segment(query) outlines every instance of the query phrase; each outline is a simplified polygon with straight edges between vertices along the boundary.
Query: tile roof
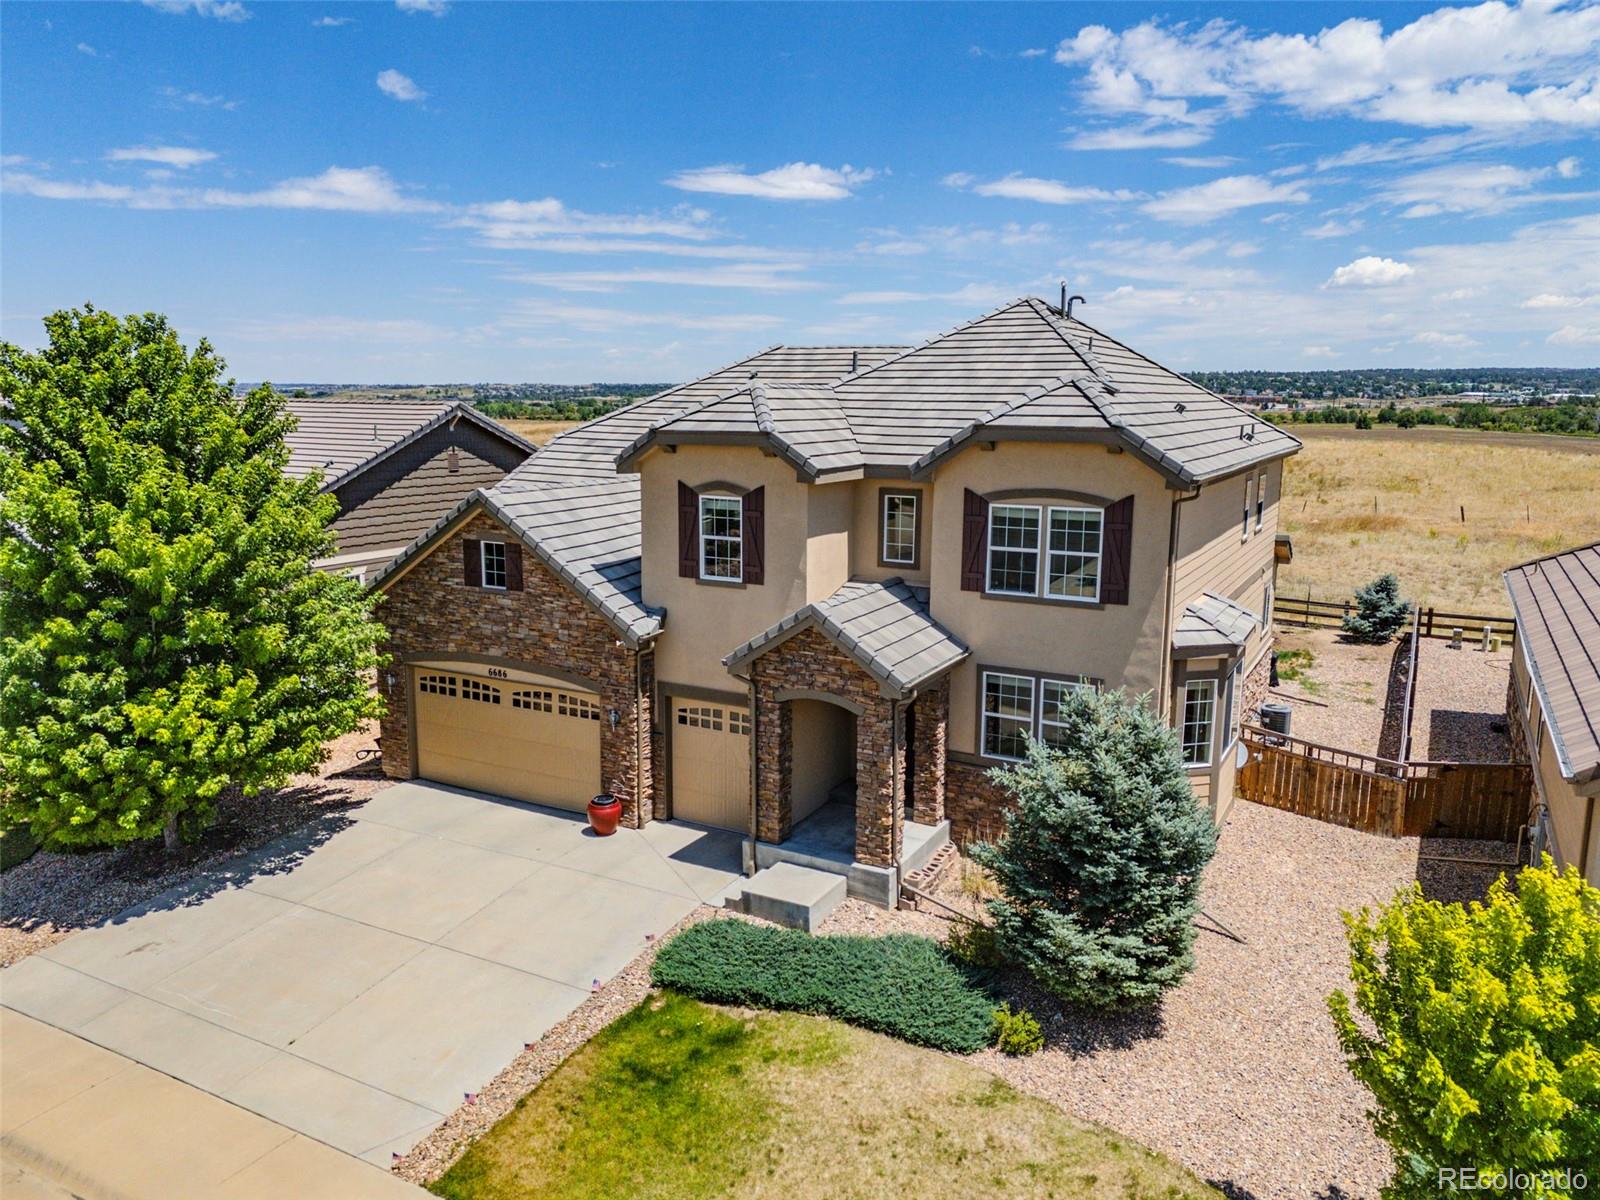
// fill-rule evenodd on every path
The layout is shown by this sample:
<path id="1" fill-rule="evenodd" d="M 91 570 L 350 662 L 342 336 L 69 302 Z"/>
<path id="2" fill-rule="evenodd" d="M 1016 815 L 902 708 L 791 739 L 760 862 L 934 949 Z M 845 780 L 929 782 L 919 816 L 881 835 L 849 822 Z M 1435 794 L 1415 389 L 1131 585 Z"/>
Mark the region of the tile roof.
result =
<path id="1" fill-rule="evenodd" d="M 1244 648 L 1253 629 L 1260 625 L 1260 616 L 1237 602 L 1207 591 L 1184 608 L 1174 633 L 1172 650 L 1180 656 L 1197 656 L 1210 653 L 1225 654 Z"/>
<path id="2" fill-rule="evenodd" d="M 724 658 L 722 663 L 731 669 L 750 661 L 768 649 L 807 628 L 816 628 L 876 679 L 886 693 L 899 698 L 952 667 L 969 653 L 968 648 L 927 614 L 927 590 L 913 587 L 897 577 L 880 582 L 851 580 L 826 599 L 798 609 Z"/>
<path id="3" fill-rule="evenodd" d="M 1600 541 L 1510 568 L 1503 574 L 1517 621 L 1517 635 L 1538 693 L 1563 778 L 1580 785 L 1600 777 Z"/>
<path id="4" fill-rule="evenodd" d="M 645 427 L 617 457 L 624 468 L 653 442 L 768 436 L 782 453 L 805 464 L 802 474 L 854 470 L 886 475 L 922 475 L 972 437 L 1113 441 L 1127 446 L 1176 483 L 1191 487 L 1297 451 L 1300 443 L 1293 436 L 1139 354 L 1080 321 L 1065 318 L 1042 300 L 1024 297 L 919 346 L 865 365 L 826 386 L 780 395 L 766 388 L 773 428 L 761 427 L 759 387 L 744 397 L 726 397 Z M 802 437 L 789 436 L 783 425 L 786 418 Z"/>
<path id="5" fill-rule="evenodd" d="M 284 472 L 292 478 L 302 478 L 321 468 L 325 475 L 323 491 L 331 490 L 440 425 L 456 419 L 469 419 L 533 454 L 535 448 L 513 432 L 479 413 L 472 405 L 459 401 L 419 401 L 385 400 L 338 401 L 299 399 L 287 401 L 285 408 L 297 419 L 297 427 L 284 438 L 291 455 Z"/>

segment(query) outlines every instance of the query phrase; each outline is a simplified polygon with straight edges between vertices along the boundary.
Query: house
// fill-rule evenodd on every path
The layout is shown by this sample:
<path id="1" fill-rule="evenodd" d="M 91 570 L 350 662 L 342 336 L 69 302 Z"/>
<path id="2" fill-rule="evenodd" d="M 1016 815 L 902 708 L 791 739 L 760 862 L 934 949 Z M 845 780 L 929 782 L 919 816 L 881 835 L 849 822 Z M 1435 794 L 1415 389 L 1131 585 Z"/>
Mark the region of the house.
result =
<path id="1" fill-rule="evenodd" d="M 1503 574 L 1515 615 L 1516 631 L 1506 710 L 1515 749 L 1534 766 L 1534 797 L 1544 846 L 1560 865 L 1576 864 L 1590 882 L 1600 884 L 1600 829 L 1596 829 L 1600 792 L 1600 546 L 1600 541 L 1513 567 Z"/>
<path id="2" fill-rule="evenodd" d="M 319 469 L 325 474 L 322 489 L 339 500 L 337 554 L 314 564 L 325 569 L 343 570 L 361 579 L 385 564 L 463 498 L 478 489 L 491 487 L 535 452 L 534 446 L 465 403 L 440 401 L 327 401 L 296 399 L 285 404 L 299 424 L 285 439 L 291 455 L 285 473 L 300 479 Z"/>
<path id="3" fill-rule="evenodd" d="M 1052 740 L 1063 699 L 1078 687 L 1124 688 L 1147 694 L 1180 731 L 1194 789 L 1221 819 L 1231 801 L 1241 719 L 1267 689 L 1281 468 L 1299 441 L 1042 301 L 1024 297 L 917 347 L 776 347 L 567 432 L 497 485 L 465 499 L 378 576 L 388 630 L 384 769 L 576 810 L 602 789 L 622 797 L 627 824 L 678 819 L 746 832 L 749 863 L 843 861 L 853 893 L 892 904 L 901 878 L 951 834 L 964 841 L 993 828 L 1004 801 L 987 771 L 1021 756 L 1028 736 Z"/>

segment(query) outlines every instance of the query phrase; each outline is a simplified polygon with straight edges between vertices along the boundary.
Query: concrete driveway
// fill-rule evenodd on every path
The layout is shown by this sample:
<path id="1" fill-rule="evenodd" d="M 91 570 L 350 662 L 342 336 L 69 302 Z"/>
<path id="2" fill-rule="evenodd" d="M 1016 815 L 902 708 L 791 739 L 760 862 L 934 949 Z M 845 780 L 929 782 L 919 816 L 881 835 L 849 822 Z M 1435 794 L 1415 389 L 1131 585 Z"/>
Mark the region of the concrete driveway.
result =
<path id="1" fill-rule="evenodd" d="M 207 874 L 0 972 L 0 1003 L 177 1078 L 289 1128 L 380 1165 L 410 1148 L 476 1089 L 699 903 L 714 900 L 738 877 L 738 835 L 670 822 L 596 839 L 581 817 L 425 783 L 402 783 L 380 793 L 361 808 L 265 847 L 221 872 Z"/>

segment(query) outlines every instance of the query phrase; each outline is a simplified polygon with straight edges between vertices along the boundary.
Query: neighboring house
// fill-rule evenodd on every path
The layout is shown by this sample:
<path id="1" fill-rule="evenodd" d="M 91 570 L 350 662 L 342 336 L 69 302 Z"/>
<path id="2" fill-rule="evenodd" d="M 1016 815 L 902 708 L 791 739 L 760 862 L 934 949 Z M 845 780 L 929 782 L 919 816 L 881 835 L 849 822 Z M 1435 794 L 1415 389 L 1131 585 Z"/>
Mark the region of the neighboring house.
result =
<path id="1" fill-rule="evenodd" d="M 365 580 L 473 491 L 493 486 L 535 452 L 532 445 L 464 403 L 440 401 L 345 401 L 291 400 L 286 405 L 299 424 L 285 439 L 291 456 L 285 473 L 300 479 L 321 468 L 324 474 L 322 490 L 333 494 L 339 503 L 337 554 L 313 565 L 330 570 L 342 570 Z"/>
<path id="2" fill-rule="evenodd" d="M 1503 573 L 1517 623 L 1507 705 L 1514 746 L 1534 765 L 1535 794 L 1545 846 L 1559 864 L 1576 864 L 1591 883 L 1600 883 L 1600 831 L 1597 819 L 1600 797 L 1600 542 L 1518 565 Z"/>
<path id="3" fill-rule="evenodd" d="M 563 434 L 500 484 L 464 502 L 379 576 L 393 662 L 385 676 L 384 769 L 576 809 L 602 789 L 621 796 L 629 825 L 670 818 L 747 831 L 757 865 L 785 858 L 785 847 L 842 845 L 853 892 L 892 903 L 899 879 L 948 831 L 965 840 L 994 828 L 1004 800 L 986 772 L 1021 755 L 1027 736 L 1053 740 L 1063 698 L 1080 686 L 1145 692 L 1180 731 L 1195 790 L 1220 819 L 1232 798 L 1239 721 L 1266 693 L 1281 465 L 1299 441 L 1038 299 L 1021 299 L 918 347 L 778 347 Z"/>

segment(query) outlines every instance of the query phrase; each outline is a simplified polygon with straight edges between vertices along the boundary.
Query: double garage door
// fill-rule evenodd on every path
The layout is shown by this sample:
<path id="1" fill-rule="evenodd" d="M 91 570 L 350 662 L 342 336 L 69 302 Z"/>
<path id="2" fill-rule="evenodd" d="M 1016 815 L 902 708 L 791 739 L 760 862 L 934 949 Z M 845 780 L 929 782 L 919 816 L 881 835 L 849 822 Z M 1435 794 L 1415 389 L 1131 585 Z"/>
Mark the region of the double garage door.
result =
<path id="1" fill-rule="evenodd" d="M 414 690 L 417 769 L 421 777 L 462 787 L 571 810 L 582 810 L 600 789 L 600 737 L 602 710 L 599 697 L 593 693 L 549 684 L 490 678 L 447 670 L 417 669 Z"/>

